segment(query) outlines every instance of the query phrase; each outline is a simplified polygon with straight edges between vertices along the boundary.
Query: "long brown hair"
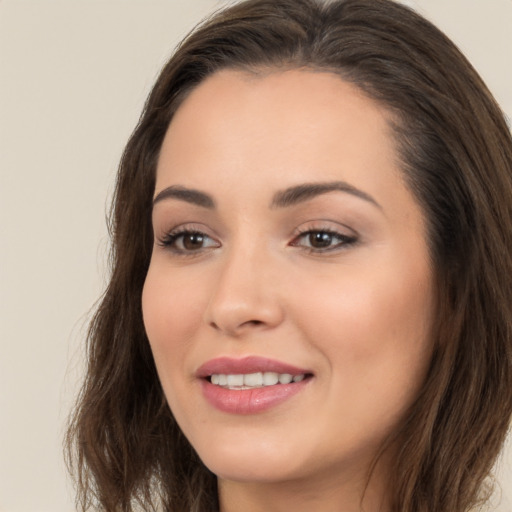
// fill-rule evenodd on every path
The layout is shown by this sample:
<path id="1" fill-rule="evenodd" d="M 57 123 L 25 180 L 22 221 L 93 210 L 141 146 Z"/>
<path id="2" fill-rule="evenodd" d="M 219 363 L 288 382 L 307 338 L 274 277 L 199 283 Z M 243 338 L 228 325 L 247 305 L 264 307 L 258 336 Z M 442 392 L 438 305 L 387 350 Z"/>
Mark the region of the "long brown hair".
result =
<path id="1" fill-rule="evenodd" d="M 429 372 L 419 396 L 389 442 L 397 446 L 390 486 L 392 512 L 465 512 L 479 502 L 484 481 L 503 445 L 512 412 L 512 140 L 502 113 L 481 79 L 451 41 L 430 23 L 406 7 L 389 0 L 247 0 L 216 14 L 187 37 L 161 72 L 121 160 L 110 222 L 112 239 L 111 280 L 89 328 L 87 376 L 70 423 L 67 440 L 68 455 L 77 476 L 79 506 L 112 512 L 137 510 L 212 511 L 218 508 L 215 476 L 208 471 L 176 425 L 161 388 L 142 321 L 141 294 L 152 251 L 151 211 L 157 158 L 168 125 L 184 97 L 206 77 L 225 67 L 253 71 L 303 67 L 333 72 L 385 106 L 391 114 L 400 167 L 427 220 L 429 246 L 436 279 L 438 313 L 434 327 L 434 352 Z"/>

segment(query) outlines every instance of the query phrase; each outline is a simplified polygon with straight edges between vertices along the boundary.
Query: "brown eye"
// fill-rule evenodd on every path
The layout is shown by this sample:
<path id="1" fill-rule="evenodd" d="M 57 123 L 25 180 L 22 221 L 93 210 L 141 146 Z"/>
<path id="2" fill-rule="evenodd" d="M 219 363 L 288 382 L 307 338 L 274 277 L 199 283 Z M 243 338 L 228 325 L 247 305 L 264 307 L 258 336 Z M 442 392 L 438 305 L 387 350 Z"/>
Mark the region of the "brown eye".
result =
<path id="1" fill-rule="evenodd" d="M 309 245 L 313 248 L 320 249 L 330 247 L 333 242 L 333 238 L 334 238 L 333 234 L 326 232 L 319 231 L 317 232 L 313 232 L 309 233 Z"/>
<path id="2" fill-rule="evenodd" d="M 328 230 L 309 230 L 299 235 L 290 245 L 297 247 L 302 247 L 313 253 L 323 253 L 331 251 L 340 250 L 356 243 L 357 241 L 357 236 L 347 235 L 337 232 Z"/>
<path id="3" fill-rule="evenodd" d="M 177 232 L 168 234 L 160 241 L 160 245 L 167 248 L 177 254 L 184 254 L 195 252 L 200 252 L 207 249 L 217 248 L 220 247 L 219 242 L 202 232 L 191 230 L 183 230 Z"/>
<path id="4" fill-rule="evenodd" d="M 200 233 L 190 233 L 183 235 L 182 241 L 183 247 L 186 250 L 197 250 L 202 248 L 204 243 L 204 235 Z"/>

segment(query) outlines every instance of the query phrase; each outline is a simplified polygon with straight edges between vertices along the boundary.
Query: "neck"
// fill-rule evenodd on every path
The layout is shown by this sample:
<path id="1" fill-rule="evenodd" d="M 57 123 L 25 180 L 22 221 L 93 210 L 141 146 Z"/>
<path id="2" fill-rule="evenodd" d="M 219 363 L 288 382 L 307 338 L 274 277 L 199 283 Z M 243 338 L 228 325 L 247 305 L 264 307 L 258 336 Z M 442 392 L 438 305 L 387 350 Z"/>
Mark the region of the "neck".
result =
<path id="1" fill-rule="evenodd" d="M 241 510 L 245 512 L 288 512 L 292 510 L 296 512 L 308 512 L 312 511 L 325 512 L 341 511 L 346 512 L 389 512 L 389 508 L 386 504 L 386 498 L 384 478 L 380 476 L 376 467 L 369 481 L 366 476 L 350 474 L 344 477 L 337 473 L 327 477 L 321 476 L 313 480 L 309 478 L 295 481 L 275 482 L 240 482 L 229 480 L 219 479 L 219 490 L 220 512 L 237 512 Z"/>

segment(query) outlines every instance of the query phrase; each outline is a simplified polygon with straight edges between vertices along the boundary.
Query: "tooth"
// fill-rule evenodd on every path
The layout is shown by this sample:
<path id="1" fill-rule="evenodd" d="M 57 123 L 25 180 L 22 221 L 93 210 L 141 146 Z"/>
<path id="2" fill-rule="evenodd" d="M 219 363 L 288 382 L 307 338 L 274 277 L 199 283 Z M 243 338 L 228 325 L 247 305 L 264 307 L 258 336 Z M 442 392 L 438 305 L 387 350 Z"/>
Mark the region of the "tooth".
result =
<path id="1" fill-rule="evenodd" d="M 291 382 L 299 382 L 306 378 L 304 374 L 293 376 L 287 373 L 279 374 L 275 372 L 257 372 L 250 374 L 212 374 L 210 378 L 212 384 L 225 387 L 240 388 L 250 388 L 275 385 L 276 384 L 287 384 Z"/>
<path id="2" fill-rule="evenodd" d="M 274 372 L 265 372 L 263 375 L 263 383 L 265 386 L 277 384 L 279 381 L 278 374 Z"/>
<path id="3" fill-rule="evenodd" d="M 280 374 L 279 377 L 279 383 L 282 384 L 287 384 L 291 382 L 293 378 L 294 377 L 290 374 L 284 373 L 286 374 Z"/>
<path id="4" fill-rule="evenodd" d="M 244 375 L 244 386 L 259 387 L 263 385 L 263 374 L 260 372 L 256 373 L 248 374 Z"/>
<path id="5" fill-rule="evenodd" d="M 231 375 L 227 375 L 227 384 L 229 387 L 236 386 L 243 386 L 244 382 L 244 375 L 242 374 L 238 374 L 234 375 L 230 374 Z"/>

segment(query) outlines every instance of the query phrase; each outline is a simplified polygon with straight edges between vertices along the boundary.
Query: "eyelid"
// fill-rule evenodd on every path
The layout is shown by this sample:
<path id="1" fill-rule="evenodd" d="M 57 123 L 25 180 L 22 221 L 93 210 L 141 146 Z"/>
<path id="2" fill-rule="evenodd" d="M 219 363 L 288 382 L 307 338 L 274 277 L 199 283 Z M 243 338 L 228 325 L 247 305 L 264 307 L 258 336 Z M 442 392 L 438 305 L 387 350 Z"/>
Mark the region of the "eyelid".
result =
<path id="1" fill-rule="evenodd" d="M 302 223 L 296 228 L 294 230 L 291 236 L 295 237 L 311 231 L 324 231 L 348 237 L 355 237 L 359 238 L 359 233 L 349 226 L 335 221 L 324 219 L 319 219 Z"/>
<path id="2" fill-rule="evenodd" d="M 300 226 L 294 230 L 292 241 L 288 244 L 294 247 L 302 248 L 313 254 L 320 254 L 331 253 L 342 251 L 358 243 L 360 239 L 359 234 L 347 226 L 329 221 L 313 221 Z M 332 246 L 322 248 L 309 246 L 298 243 L 307 236 L 314 233 L 325 233 L 330 235 L 334 238 L 338 238 L 338 243 Z"/>
<path id="3" fill-rule="evenodd" d="M 292 239 L 287 245 L 316 254 L 335 253 L 346 249 L 359 241 L 359 235 L 351 228 L 337 222 L 321 220 L 304 223 L 295 229 L 291 235 Z M 211 234 L 211 229 L 200 223 L 185 223 L 168 230 L 158 237 L 155 234 L 155 242 L 164 249 L 179 257 L 193 257 L 223 246 L 216 235 Z M 315 233 L 322 233 L 330 235 L 331 240 L 326 247 L 315 247 L 313 239 L 310 239 L 310 244 L 302 243 L 306 236 L 310 236 Z M 179 247 L 176 242 L 181 239 L 181 246 L 186 235 L 199 235 L 204 238 L 205 243 L 196 248 Z"/>
<path id="4" fill-rule="evenodd" d="M 190 257 L 197 256 L 212 249 L 220 247 L 221 244 L 214 235 L 210 234 L 211 230 L 202 224 L 190 223 L 185 223 L 163 232 L 163 234 L 157 237 L 155 235 L 155 242 L 164 249 L 169 251 L 178 256 Z M 202 235 L 205 239 L 215 242 L 205 247 L 201 247 L 195 250 L 189 250 L 180 248 L 173 246 L 175 241 L 188 234 L 193 234 Z"/>

